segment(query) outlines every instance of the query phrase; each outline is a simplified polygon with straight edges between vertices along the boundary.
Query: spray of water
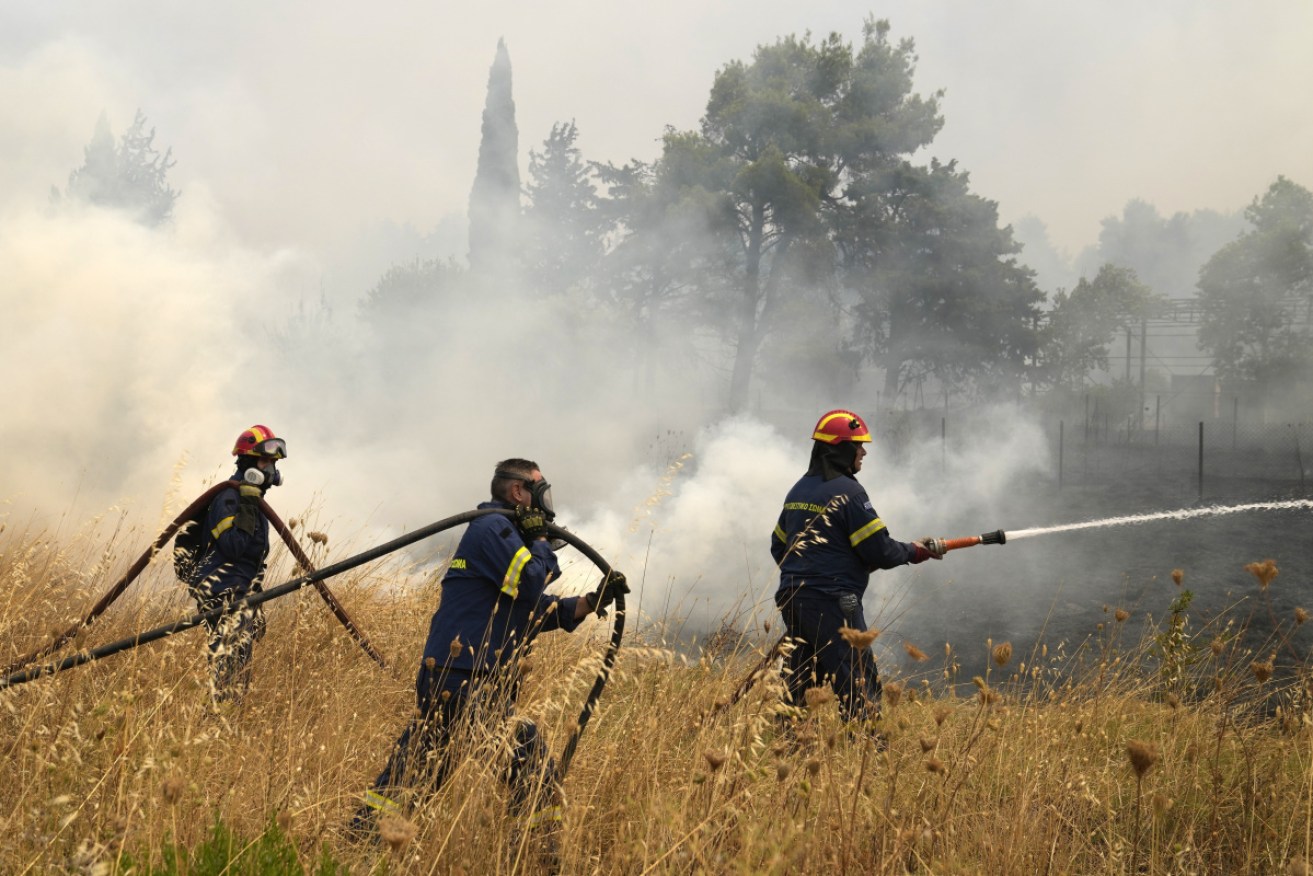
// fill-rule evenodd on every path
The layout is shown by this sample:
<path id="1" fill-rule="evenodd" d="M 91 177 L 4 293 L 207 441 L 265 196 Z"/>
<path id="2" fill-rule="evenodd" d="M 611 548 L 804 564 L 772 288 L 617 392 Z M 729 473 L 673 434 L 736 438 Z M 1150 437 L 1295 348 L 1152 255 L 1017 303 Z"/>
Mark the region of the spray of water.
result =
<path id="1" fill-rule="evenodd" d="M 1069 531 L 1136 524 L 1164 520 L 1180 520 L 1227 515 L 1241 512 L 1304 509 L 1313 509 L 1313 500 L 1290 500 L 1284 501 L 1253 503 L 1228 506 L 1209 506 L 1143 514 L 1112 517 L 1089 521 L 1026 529 L 1006 532 L 1008 542 L 1039 535 Z"/>

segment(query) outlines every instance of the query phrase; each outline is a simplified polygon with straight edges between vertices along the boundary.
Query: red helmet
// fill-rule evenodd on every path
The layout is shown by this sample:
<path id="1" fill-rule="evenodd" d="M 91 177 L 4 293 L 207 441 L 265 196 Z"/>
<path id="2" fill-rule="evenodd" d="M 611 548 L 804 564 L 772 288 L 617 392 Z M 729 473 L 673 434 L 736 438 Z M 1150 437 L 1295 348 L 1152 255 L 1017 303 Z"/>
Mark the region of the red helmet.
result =
<path id="1" fill-rule="evenodd" d="M 847 441 L 854 442 L 871 442 L 871 437 L 868 429 L 862 418 L 853 412 L 841 408 L 823 414 L 814 428 L 813 439 L 831 445 Z"/>
<path id="2" fill-rule="evenodd" d="M 237 440 L 232 452 L 234 456 L 244 455 L 279 460 L 287 457 L 286 444 L 284 440 L 275 436 L 271 429 L 262 425 L 255 425 L 243 432 Z"/>

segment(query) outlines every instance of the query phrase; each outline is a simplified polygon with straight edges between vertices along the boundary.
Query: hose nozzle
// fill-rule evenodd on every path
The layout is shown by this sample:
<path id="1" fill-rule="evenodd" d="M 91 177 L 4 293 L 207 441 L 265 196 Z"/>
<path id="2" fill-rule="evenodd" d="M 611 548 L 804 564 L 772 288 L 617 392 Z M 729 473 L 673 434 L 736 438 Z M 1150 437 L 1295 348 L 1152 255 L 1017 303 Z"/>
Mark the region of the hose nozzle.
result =
<path id="1" fill-rule="evenodd" d="M 983 544 L 1006 544 L 1006 533 L 1001 529 L 978 536 L 972 536 L 960 538 L 943 540 L 945 552 Z"/>

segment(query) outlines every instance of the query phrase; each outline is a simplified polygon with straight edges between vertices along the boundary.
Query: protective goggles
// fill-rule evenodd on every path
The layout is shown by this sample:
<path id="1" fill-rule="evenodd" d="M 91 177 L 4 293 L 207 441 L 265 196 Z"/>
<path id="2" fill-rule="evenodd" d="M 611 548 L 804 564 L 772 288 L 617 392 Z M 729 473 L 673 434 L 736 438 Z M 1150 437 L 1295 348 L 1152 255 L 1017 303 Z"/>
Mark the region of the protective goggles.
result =
<path id="1" fill-rule="evenodd" d="M 271 438 L 254 445 L 246 454 L 279 460 L 287 457 L 287 449 L 285 440 L 281 438 Z"/>
<path id="2" fill-rule="evenodd" d="M 514 472 L 499 470 L 495 472 L 495 477 L 518 481 L 524 484 L 531 496 L 531 506 L 543 512 L 549 521 L 555 519 L 555 514 L 550 483 L 544 479 L 536 481 Z"/>

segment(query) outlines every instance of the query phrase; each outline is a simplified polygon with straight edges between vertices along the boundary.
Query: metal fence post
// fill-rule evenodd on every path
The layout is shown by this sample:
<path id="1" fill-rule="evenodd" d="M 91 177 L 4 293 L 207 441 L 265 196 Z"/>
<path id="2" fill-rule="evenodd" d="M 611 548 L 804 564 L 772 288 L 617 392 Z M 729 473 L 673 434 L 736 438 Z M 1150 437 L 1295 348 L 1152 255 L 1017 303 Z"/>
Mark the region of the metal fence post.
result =
<path id="1" fill-rule="evenodd" d="M 1232 450 L 1235 451 L 1238 446 L 1238 406 L 1239 402 L 1238 395 L 1233 397 L 1233 435 Z"/>

